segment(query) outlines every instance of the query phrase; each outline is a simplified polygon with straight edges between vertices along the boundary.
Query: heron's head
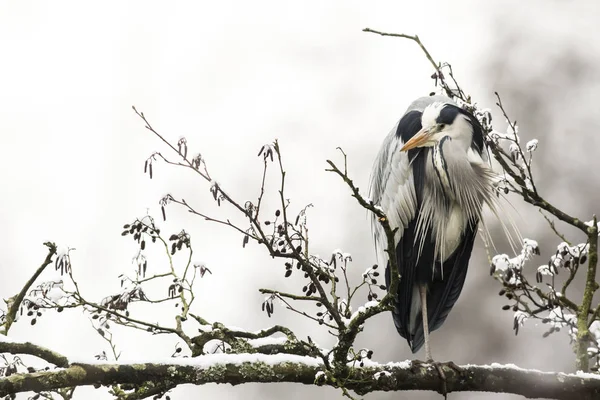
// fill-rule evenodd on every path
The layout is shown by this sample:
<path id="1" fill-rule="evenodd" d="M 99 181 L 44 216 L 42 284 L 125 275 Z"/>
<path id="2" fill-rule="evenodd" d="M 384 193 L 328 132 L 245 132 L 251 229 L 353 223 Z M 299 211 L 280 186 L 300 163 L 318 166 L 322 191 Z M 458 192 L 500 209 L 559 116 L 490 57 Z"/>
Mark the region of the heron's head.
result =
<path id="1" fill-rule="evenodd" d="M 454 104 L 446 103 L 433 103 L 425 108 L 422 114 L 421 121 L 422 129 L 403 145 L 401 151 L 407 151 L 414 148 L 435 146 L 438 143 L 445 137 L 451 138 L 453 142 L 464 145 L 465 152 L 469 148 L 473 135 L 473 127 L 467 112 Z"/>

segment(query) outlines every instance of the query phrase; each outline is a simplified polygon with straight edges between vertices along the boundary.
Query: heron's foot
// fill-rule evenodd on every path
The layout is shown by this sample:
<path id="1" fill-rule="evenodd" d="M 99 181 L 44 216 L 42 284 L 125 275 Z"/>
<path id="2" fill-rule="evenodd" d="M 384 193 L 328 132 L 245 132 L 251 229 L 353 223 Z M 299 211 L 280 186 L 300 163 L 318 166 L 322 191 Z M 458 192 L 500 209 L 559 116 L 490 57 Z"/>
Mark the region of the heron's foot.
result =
<path id="1" fill-rule="evenodd" d="M 452 361 L 447 361 L 449 362 L 443 363 L 443 365 L 448 367 L 455 371 L 459 376 L 462 376 L 464 372 L 465 372 L 463 368 L 459 366 Z"/>
<path id="2" fill-rule="evenodd" d="M 430 363 L 416 359 L 411 361 L 411 367 L 410 369 L 411 373 L 415 374 L 418 372 L 420 368 L 424 368 L 428 367 Z"/>
<path id="3" fill-rule="evenodd" d="M 444 367 L 448 368 L 456 372 L 460 377 L 464 372 L 464 370 L 453 362 L 438 362 L 433 360 L 429 360 L 426 362 L 419 360 L 413 360 L 411 364 L 411 372 L 416 373 L 419 368 L 424 368 L 433 367 L 436 371 L 442 383 L 442 387 L 440 392 L 444 397 L 444 399 L 447 399 L 448 390 L 447 389 L 447 379 L 446 374 L 444 371 Z"/>

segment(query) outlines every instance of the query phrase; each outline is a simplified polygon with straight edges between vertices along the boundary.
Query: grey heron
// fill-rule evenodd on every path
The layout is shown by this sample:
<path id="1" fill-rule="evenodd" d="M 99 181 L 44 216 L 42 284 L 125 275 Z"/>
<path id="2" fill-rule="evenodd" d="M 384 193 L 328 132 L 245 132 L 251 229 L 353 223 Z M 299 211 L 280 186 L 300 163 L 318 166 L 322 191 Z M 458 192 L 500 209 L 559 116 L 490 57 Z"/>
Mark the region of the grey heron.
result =
<path id="1" fill-rule="evenodd" d="M 396 300 L 392 314 L 397 331 L 408 343 L 414 354 L 425 344 L 426 360 L 432 360 L 428 335 L 443 324 L 458 298 L 463 287 L 474 242 L 482 215 L 482 208 L 486 203 L 496 214 L 497 198 L 493 185 L 494 172 L 489 166 L 482 127 L 475 117 L 445 96 L 432 96 L 416 99 L 384 141 L 375 161 L 370 184 L 370 195 L 373 202 L 381 207 L 387 216 L 392 229 L 398 228 L 395 234 L 396 255 L 400 278 Z M 387 241 L 382 227 L 374 216 L 372 221 L 373 233 L 380 262 L 387 262 L 386 245 Z M 386 269 L 386 283 L 389 289 L 390 272 L 389 263 Z"/>

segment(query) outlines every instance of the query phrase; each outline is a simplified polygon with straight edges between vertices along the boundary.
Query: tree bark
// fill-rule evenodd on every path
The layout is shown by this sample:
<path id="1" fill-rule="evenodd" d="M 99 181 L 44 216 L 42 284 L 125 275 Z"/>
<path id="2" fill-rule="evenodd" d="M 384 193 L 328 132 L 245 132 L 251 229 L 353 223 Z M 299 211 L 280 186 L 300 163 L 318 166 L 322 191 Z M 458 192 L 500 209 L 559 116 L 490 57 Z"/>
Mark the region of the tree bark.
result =
<path id="1" fill-rule="evenodd" d="M 397 391 L 424 390 L 441 392 L 443 387 L 439 372 L 433 366 L 408 362 L 383 365 L 376 364 L 349 369 L 349 377 L 333 379 L 322 372 L 323 367 L 317 359 L 295 356 L 283 356 L 290 361 L 282 361 L 282 355 L 246 355 L 253 359 L 244 363 L 245 355 L 226 355 L 222 354 L 170 361 L 133 364 L 73 363 L 68 368 L 22 374 L 16 374 L 0 379 L 0 396 L 27 391 L 49 391 L 71 386 L 125 384 L 140 385 L 152 382 L 171 387 L 181 384 L 227 383 L 234 385 L 246 383 L 268 383 L 283 382 L 315 385 L 342 386 L 361 395 L 376 391 Z M 446 377 L 447 392 L 472 391 L 518 394 L 528 398 L 542 398 L 590 400 L 600 398 L 600 377 L 592 374 L 570 374 L 546 372 L 496 364 L 489 366 L 463 366 L 459 372 L 447 366 L 442 366 Z"/>

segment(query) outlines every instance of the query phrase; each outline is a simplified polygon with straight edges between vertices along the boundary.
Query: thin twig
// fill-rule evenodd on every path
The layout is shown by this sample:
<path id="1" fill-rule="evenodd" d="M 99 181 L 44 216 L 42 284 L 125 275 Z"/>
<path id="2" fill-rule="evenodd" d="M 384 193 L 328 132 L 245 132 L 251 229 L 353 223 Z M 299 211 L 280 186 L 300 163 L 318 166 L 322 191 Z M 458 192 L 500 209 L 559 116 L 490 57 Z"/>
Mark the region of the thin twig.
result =
<path id="1" fill-rule="evenodd" d="M 418 44 L 428 60 L 435 70 L 437 75 L 442 83 L 444 89 L 447 95 L 451 98 L 455 96 L 455 95 L 451 88 L 447 84 L 443 78 L 443 73 L 441 72 L 440 65 L 437 63 L 435 61 L 420 39 L 417 35 L 412 35 L 393 33 L 389 33 L 373 30 L 369 28 L 365 28 L 362 32 L 374 33 L 383 36 L 396 37 L 408 39 L 413 41 Z"/>
<path id="2" fill-rule="evenodd" d="M 16 318 L 19 309 L 29 289 L 50 263 L 52 263 L 52 259 L 57 253 L 57 248 L 55 244 L 51 242 L 47 242 L 43 244 L 48 248 L 48 253 L 44 261 L 25 284 L 17 295 L 7 301 L 8 308 L 2 330 L 0 330 L 0 334 L 7 335 Z"/>

